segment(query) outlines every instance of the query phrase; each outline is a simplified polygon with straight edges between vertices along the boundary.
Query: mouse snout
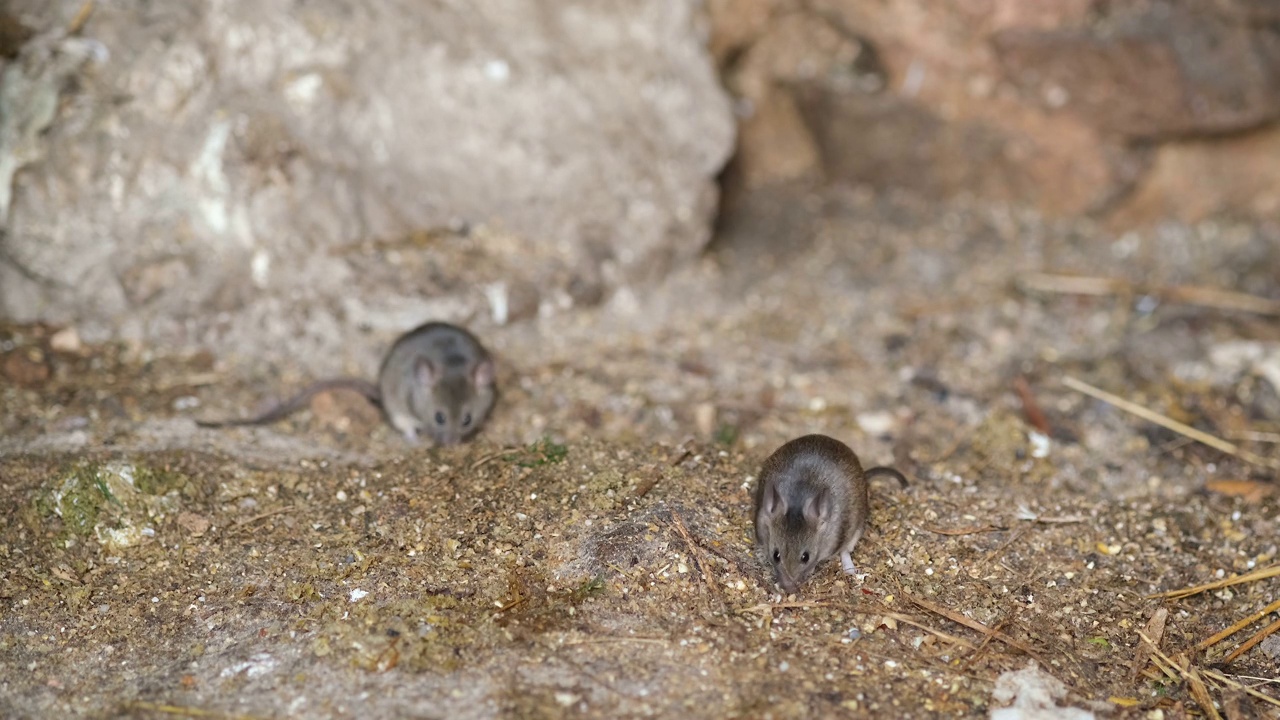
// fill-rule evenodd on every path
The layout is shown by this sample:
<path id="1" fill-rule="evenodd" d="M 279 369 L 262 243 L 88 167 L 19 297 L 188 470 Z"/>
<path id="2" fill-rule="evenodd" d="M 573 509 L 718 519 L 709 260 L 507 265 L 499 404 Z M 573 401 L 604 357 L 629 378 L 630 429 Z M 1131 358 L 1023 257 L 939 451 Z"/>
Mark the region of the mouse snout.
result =
<path id="1" fill-rule="evenodd" d="M 440 446 L 451 446 L 461 444 L 461 438 L 460 433 L 445 431 L 435 435 L 436 444 Z"/>
<path id="2" fill-rule="evenodd" d="M 798 591 L 800 584 L 798 580 L 793 578 L 787 573 L 780 568 L 777 577 L 778 583 L 784 590 L 788 594 L 792 594 Z"/>

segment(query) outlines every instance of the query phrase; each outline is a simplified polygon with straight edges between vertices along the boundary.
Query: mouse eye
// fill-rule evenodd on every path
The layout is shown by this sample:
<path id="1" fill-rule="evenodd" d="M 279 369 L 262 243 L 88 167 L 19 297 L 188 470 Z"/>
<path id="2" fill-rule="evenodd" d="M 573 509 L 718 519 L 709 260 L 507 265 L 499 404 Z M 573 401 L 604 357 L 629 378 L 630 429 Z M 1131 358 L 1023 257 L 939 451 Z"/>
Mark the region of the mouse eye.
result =
<path id="1" fill-rule="evenodd" d="M 808 563 L 809 561 L 810 556 L 808 552 L 807 551 L 802 553 L 801 558 L 801 562 L 804 563 Z"/>
<path id="2" fill-rule="evenodd" d="M 470 426 L 472 421 L 472 417 L 470 413 L 466 413 L 464 417 L 462 423 L 463 426 Z"/>
<path id="3" fill-rule="evenodd" d="M 772 553 L 773 561 L 776 563 L 780 562 L 781 558 L 780 553 L 776 548 Z"/>
<path id="4" fill-rule="evenodd" d="M 437 425 L 444 425 L 446 421 L 445 414 L 441 411 L 437 411 L 435 414 L 434 419 Z"/>

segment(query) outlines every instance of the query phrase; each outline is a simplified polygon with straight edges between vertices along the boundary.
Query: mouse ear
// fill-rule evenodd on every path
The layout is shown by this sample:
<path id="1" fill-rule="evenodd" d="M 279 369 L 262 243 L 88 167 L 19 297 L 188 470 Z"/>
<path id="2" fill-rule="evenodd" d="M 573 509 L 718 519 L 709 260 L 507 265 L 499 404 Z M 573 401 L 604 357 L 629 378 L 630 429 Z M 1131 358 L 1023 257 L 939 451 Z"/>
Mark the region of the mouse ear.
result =
<path id="1" fill-rule="evenodd" d="M 786 513 L 786 504 L 775 483 L 768 482 L 765 488 L 761 504 L 761 508 L 768 517 L 776 517 Z"/>
<path id="2" fill-rule="evenodd" d="M 826 501 L 826 490 L 824 489 L 815 493 L 806 500 L 803 509 L 803 515 L 807 523 L 811 525 L 815 525 L 827 519 L 830 511 L 829 505 Z"/>
<path id="3" fill-rule="evenodd" d="M 419 358 L 415 364 L 414 369 L 414 376 L 417 383 L 423 386 L 432 386 L 436 378 L 436 371 L 428 359 L 424 358 Z"/>
<path id="4" fill-rule="evenodd" d="M 486 359 L 477 365 L 473 372 L 473 381 L 476 386 L 486 386 L 494 384 L 495 369 L 492 360 Z"/>

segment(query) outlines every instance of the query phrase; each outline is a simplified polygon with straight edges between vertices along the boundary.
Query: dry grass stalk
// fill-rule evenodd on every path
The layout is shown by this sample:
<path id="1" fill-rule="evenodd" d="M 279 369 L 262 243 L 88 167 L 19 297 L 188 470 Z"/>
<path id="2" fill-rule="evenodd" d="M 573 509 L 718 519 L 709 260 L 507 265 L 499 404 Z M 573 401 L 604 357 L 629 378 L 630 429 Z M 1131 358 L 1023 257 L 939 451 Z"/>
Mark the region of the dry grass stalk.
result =
<path id="1" fill-rule="evenodd" d="M 154 712 L 163 714 L 202 718 L 213 718 L 229 720 L 259 720 L 258 716 L 253 716 L 238 714 L 232 714 L 207 710 L 201 708 L 140 701 L 134 701 L 127 704 L 130 709 Z"/>
<path id="2" fill-rule="evenodd" d="M 1232 635 L 1258 620 L 1273 612 L 1280 610 L 1280 600 L 1277 600 L 1258 612 L 1237 622 L 1231 626 L 1203 641 L 1196 646 L 1196 650 L 1204 650 Z"/>
<path id="3" fill-rule="evenodd" d="M 89 18 L 92 14 L 95 6 L 95 0 L 86 0 L 79 9 L 68 26 L 67 31 L 68 35 L 74 35 L 78 34 L 87 22 Z"/>
<path id="4" fill-rule="evenodd" d="M 1043 666 L 1047 666 L 1030 646 L 1003 633 L 989 627 L 958 612 L 923 599 L 903 593 L 903 598 L 924 609 L 997 640 L 1022 651 L 1038 661 Z"/>
<path id="5" fill-rule="evenodd" d="M 1250 463 L 1280 471 L 1280 461 L 1257 455 L 1225 440 L 1204 432 L 1120 397 L 1083 382 L 1073 377 L 1065 376 L 1062 383 L 1070 388 L 1113 405 L 1125 411 L 1221 451 Z"/>
<path id="6" fill-rule="evenodd" d="M 741 612 L 746 613 L 758 613 L 771 615 L 774 610 L 781 609 L 788 609 L 818 607 L 835 607 L 834 603 L 818 601 L 796 601 L 792 602 L 764 603 L 742 609 Z"/>
<path id="7" fill-rule="evenodd" d="M 1234 651 L 1225 657 L 1222 662 L 1229 663 L 1261 642 L 1266 638 L 1280 629 L 1280 620 L 1276 620 L 1249 639 Z"/>
<path id="8" fill-rule="evenodd" d="M 947 642 L 972 650 L 976 650 L 976 645 L 965 639 L 928 626 L 903 614 L 891 612 L 884 612 L 879 614 L 905 624 L 910 625 L 933 635 Z"/>
<path id="9" fill-rule="evenodd" d="M 674 526 L 687 545 L 694 563 L 713 597 L 719 598 L 718 590 L 707 568 L 707 564 L 702 558 L 698 547 L 694 542 L 679 514 L 672 510 L 671 514 Z"/>
<path id="10" fill-rule="evenodd" d="M 1122 296 L 1147 295 L 1169 303 L 1177 303 L 1217 309 L 1273 316 L 1280 316 L 1280 301 L 1236 292 L 1197 286 L 1149 286 L 1133 283 L 1123 279 L 1042 273 L 1033 273 L 1023 277 L 1020 283 L 1024 290 L 1050 293 L 1101 296 Z"/>
<path id="11" fill-rule="evenodd" d="M 986 533 L 991 532 L 1004 531 L 1009 528 L 987 524 L 986 525 L 966 527 L 951 529 L 920 526 L 922 530 L 933 533 L 946 536 L 961 536 Z"/>
<path id="12" fill-rule="evenodd" d="M 1202 672 L 1208 678 L 1227 686 L 1244 692 L 1267 703 L 1280 708 L 1280 700 L 1259 691 L 1236 681 L 1219 672 L 1207 669 Z M 1278 680 L 1272 679 L 1265 682 L 1277 682 Z"/>
<path id="13" fill-rule="evenodd" d="M 1280 563 L 1266 567 L 1258 569 L 1245 574 L 1209 583 L 1147 596 L 1149 599 L 1162 598 L 1182 599 L 1204 592 L 1249 582 L 1280 576 Z"/>
<path id="14" fill-rule="evenodd" d="M 1207 688 L 1198 672 L 1192 668 L 1186 658 L 1182 657 L 1183 662 L 1180 664 L 1161 651 L 1158 646 L 1145 632 L 1139 631 L 1139 636 L 1145 643 L 1151 647 L 1155 657 L 1162 661 L 1166 673 L 1173 677 L 1179 677 L 1187 683 L 1190 692 L 1206 716 L 1215 720 L 1221 720 L 1221 716 L 1213 702 Z M 1178 674 L 1173 676 L 1170 669 Z"/>

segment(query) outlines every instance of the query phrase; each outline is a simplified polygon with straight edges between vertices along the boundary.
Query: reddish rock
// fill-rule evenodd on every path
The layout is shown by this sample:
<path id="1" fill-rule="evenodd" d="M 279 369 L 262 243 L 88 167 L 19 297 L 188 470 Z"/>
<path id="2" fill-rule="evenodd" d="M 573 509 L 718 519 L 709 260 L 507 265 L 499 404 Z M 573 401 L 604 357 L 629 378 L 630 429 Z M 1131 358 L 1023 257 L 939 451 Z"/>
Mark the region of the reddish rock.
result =
<path id="1" fill-rule="evenodd" d="M 1280 210 L 1280 164 L 1275 159 L 1280 156 L 1280 128 L 1272 128 L 1236 137 L 1182 141 L 1164 144 L 1155 151 L 1153 162 L 1132 193 L 1117 208 L 1108 221 L 1116 229 L 1146 225 L 1169 219 L 1197 222 L 1220 212 L 1259 217 L 1275 217 Z"/>
<path id="2" fill-rule="evenodd" d="M 820 169 L 817 147 L 787 88 L 789 84 L 828 77 L 834 73 L 847 72 L 864 52 L 863 44 L 816 15 L 793 12 L 779 15 L 762 29 L 759 35 L 728 72 L 726 82 L 735 95 L 744 101 L 745 115 L 740 124 L 735 162 L 743 184 L 750 189 L 815 175 Z"/>
<path id="3" fill-rule="evenodd" d="M 831 92 L 809 87 L 801 93 L 803 114 L 814 130 L 827 178 L 884 188 L 908 188 L 930 197 L 950 196 L 965 187 L 982 196 L 1012 198 L 1020 184 L 1016 164 L 1004 162 L 1006 137 L 978 123 L 961 121 L 947 122 L 924 107 L 887 94 L 875 96 Z"/>
<path id="4" fill-rule="evenodd" d="M 817 174 L 822 166 L 819 160 L 819 150 L 809 128 L 798 110 L 790 93 L 776 88 L 755 103 L 753 113 L 742 121 L 739 131 L 739 143 L 736 166 L 746 187 L 753 188 L 766 186 L 779 182 L 798 179 Z"/>
<path id="5" fill-rule="evenodd" d="M 730 87 L 754 111 L 742 121 L 736 167 L 746 189 L 817 174 L 881 188 L 903 187 L 940 200 L 960 193 L 1030 204 L 1051 215 L 1107 214 L 1117 226 L 1168 217 L 1194 219 L 1222 211 L 1264 213 L 1274 207 L 1277 182 L 1265 159 L 1274 151 L 1266 138 L 1207 139 L 1245 133 L 1280 116 L 1280 3 L 1263 0 L 1218 3 L 1154 0 L 1104 3 L 1093 0 L 958 0 L 952 4 L 921 0 L 751 0 L 740 6 L 712 1 L 713 43 Z M 873 68 L 884 91 L 856 82 L 860 66 Z"/>
<path id="6" fill-rule="evenodd" d="M 832 179 L 911 189 L 938 199 L 961 193 L 1032 203 L 1054 213 L 1083 213 L 1107 201 L 1116 183 L 1116 147 L 1079 119 L 1056 114 L 999 87 L 1000 69 L 987 40 L 991 31 L 1013 27 L 1050 28 L 1082 19 L 1092 6 L 1091 0 L 1065 2 L 975 1 L 947 5 L 915 2 L 877 3 L 864 0 L 816 0 L 809 10 L 776 2 L 770 6 L 775 16 L 726 68 L 728 86 L 752 110 L 741 124 L 735 167 L 746 189 L 822 174 Z"/>
<path id="7" fill-rule="evenodd" d="M 970 0 L 961 6 L 981 9 L 991 31 L 1009 28 L 1026 28 L 1051 29 L 1084 23 L 1098 4 L 1097 0 Z"/>
<path id="8" fill-rule="evenodd" d="M 51 374 L 51 369 L 44 353 L 37 348 L 23 348 L 8 353 L 0 357 L 0 375 L 14 384 L 30 387 L 36 387 L 44 384 L 49 378 Z"/>
<path id="9" fill-rule="evenodd" d="M 715 61 L 723 67 L 735 53 L 753 42 L 766 28 L 777 7 L 785 4 L 783 0 L 708 0 L 706 5 L 711 31 L 708 45 Z"/>
<path id="10" fill-rule="evenodd" d="M 1118 34 L 1104 34 L 1098 30 L 1046 31 L 1009 30 L 995 34 L 992 41 L 1008 79 L 1027 92 L 1030 101 L 1075 113 L 1104 131 L 1137 139 L 1201 133 L 1210 134 L 1247 129 L 1280 116 L 1280 38 L 1273 31 L 1257 29 L 1219 17 L 1210 15 L 1143 22 Z"/>

